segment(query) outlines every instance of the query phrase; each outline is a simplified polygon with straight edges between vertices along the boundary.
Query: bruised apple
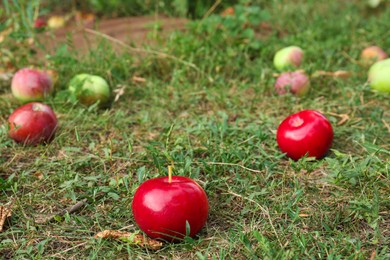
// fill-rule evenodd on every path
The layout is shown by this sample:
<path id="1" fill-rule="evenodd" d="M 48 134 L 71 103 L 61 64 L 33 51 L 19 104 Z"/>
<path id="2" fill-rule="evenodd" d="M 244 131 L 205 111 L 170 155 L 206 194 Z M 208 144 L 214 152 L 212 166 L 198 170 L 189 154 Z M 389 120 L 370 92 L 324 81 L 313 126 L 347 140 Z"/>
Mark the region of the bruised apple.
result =
<path id="1" fill-rule="evenodd" d="M 85 74 L 78 74 L 72 78 L 69 84 L 69 90 L 72 95 L 77 98 L 79 102 L 85 105 L 89 106 L 97 102 L 101 105 L 105 104 L 109 101 L 111 94 L 110 88 L 106 80 L 99 76 L 83 73 Z"/>
<path id="2" fill-rule="evenodd" d="M 46 71 L 35 69 L 27 68 L 23 68 L 16 72 L 12 79 L 11 86 L 11 90 L 14 97 L 21 102 L 24 103 L 35 101 L 42 101 L 53 92 L 53 83 L 52 78 Z"/>
<path id="3" fill-rule="evenodd" d="M 22 143 L 28 145 L 36 145 L 42 143 L 46 143 L 50 141 L 54 136 L 55 132 L 57 128 L 58 121 L 56 116 L 52 109 L 48 105 L 41 103 L 37 102 L 33 102 L 24 105 L 18 108 L 10 115 L 8 120 L 9 124 L 9 136 L 18 143 Z"/>
<path id="4" fill-rule="evenodd" d="M 276 79 L 275 84 L 275 91 L 280 95 L 291 93 L 297 96 L 304 96 L 309 90 L 310 86 L 310 82 L 309 78 L 305 73 L 296 71 L 298 72 L 287 72 L 283 73 Z"/>

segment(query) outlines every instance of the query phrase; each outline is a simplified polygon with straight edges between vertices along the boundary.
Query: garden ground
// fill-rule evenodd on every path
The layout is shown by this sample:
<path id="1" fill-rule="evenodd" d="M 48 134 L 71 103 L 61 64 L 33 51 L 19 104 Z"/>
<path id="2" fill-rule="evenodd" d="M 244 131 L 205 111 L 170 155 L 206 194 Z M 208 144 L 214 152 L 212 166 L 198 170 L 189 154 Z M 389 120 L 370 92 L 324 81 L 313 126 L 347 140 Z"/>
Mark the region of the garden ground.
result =
<path id="1" fill-rule="evenodd" d="M 53 52 L 38 56 L 43 50 L 39 33 L 24 31 L 16 26 L 18 16 L 9 25 L 17 32 L 3 40 L 1 47 L 1 69 L 14 71 L 25 66 L 35 66 L 57 70 L 58 74 L 55 95 L 44 102 L 53 107 L 59 119 L 59 127 L 55 139 L 48 145 L 29 147 L 14 143 L 7 135 L 7 117 L 19 104 L 11 96 L 8 82 L 0 84 L 0 203 L 13 208 L 0 235 L 0 256 L 5 259 L 42 258 L 95 259 L 143 259 L 147 258 L 180 259 L 386 259 L 390 256 L 388 247 L 390 232 L 389 203 L 390 106 L 389 95 L 372 91 L 366 81 L 368 68 L 358 62 L 359 53 L 366 45 L 377 44 L 390 54 L 390 37 L 386 21 L 390 14 L 390 7 L 385 3 L 378 9 L 372 10 L 361 1 L 294 1 L 280 0 L 236 5 L 234 15 L 222 16 L 215 12 L 199 20 L 189 21 L 183 29 L 160 36 L 161 24 L 151 23 L 153 33 L 146 35 L 151 44 L 132 44 L 123 39 L 115 40 L 104 30 L 95 39 L 96 46 L 87 51 L 78 49 L 70 38 Z M 166 244 L 156 251 L 122 241 L 93 238 L 97 233 L 107 229 L 138 232 L 131 210 L 132 198 L 137 187 L 145 180 L 167 174 L 167 167 L 173 160 L 176 174 L 195 178 L 209 196 L 210 214 L 206 225 L 196 238 L 186 238 L 182 243 Z M 324 159 L 315 161 L 307 157 L 295 162 L 286 158 L 278 149 L 275 134 L 278 125 L 288 115 L 304 109 L 315 109 L 324 113 L 334 126 L 335 137 L 331 151 Z M 273 55 L 279 48 L 296 44 L 306 51 L 302 67 L 311 77 L 311 92 L 301 99 L 291 95 L 277 96 L 272 87 L 278 71 L 272 65 Z M 111 108 L 85 107 L 69 99 L 67 85 L 72 76 L 84 72 L 98 74 L 107 79 L 114 91 Z M 318 76 L 318 71 L 347 71 L 350 77 Z M 72 213 L 58 214 L 63 210 L 82 201 L 82 205 Z"/>

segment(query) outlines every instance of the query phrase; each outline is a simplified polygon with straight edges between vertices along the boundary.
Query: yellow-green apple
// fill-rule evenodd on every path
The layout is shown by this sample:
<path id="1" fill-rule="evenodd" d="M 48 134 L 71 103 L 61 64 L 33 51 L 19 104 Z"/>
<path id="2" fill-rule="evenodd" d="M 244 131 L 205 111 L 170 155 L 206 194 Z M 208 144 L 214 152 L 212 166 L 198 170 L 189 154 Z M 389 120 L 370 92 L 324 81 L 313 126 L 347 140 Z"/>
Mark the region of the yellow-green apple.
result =
<path id="1" fill-rule="evenodd" d="M 273 63 L 274 61 L 274 65 L 277 69 L 282 70 L 289 67 L 298 67 L 300 66 L 304 56 L 304 52 L 303 51 L 300 47 L 294 46 L 290 46 L 282 49 L 276 52 L 274 58 Z"/>

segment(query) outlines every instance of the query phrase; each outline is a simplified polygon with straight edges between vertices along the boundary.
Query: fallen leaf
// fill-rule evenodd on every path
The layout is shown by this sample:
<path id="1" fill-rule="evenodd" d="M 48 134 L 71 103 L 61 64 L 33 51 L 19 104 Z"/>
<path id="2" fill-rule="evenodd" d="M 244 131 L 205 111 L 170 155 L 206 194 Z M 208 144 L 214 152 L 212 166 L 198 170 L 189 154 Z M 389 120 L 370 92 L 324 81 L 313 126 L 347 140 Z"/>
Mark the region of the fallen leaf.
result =
<path id="1" fill-rule="evenodd" d="M 121 96 L 125 93 L 125 87 L 127 86 L 123 85 L 118 85 L 118 87 L 113 91 L 115 94 L 114 102 L 117 102 Z"/>
<path id="2" fill-rule="evenodd" d="M 336 78 L 340 78 L 344 79 L 349 78 L 352 74 L 352 73 L 348 71 L 340 70 L 334 72 L 328 71 L 323 71 L 319 70 L 321 71 L 317 71 L 312 74 L 312 77 L 327 76 L 333 77 Z"/>
<path id="3" fill-rule="evenodd" d="M 10 217 L 12 213 L 12 204 L 7 204 L 9 205 L 0 205 L 0 232 L 2 232 L 4 223 L 5 223 L 6 218 Z"/>
<path id="4" fill-rule="evenodd" d="M 229 7 L 225 9 L 221 14 L 221 16 L 233 16 L 235 13 L 235 11 L 233 7 Z"/>
<path id="5" fill-rule="evenodd" d="M 160 249 L 163 245 L 161 241 L 159 241 L 152 239 L 148 238 L 143 235 L 136 233 L 127 232 L 114 230 L 104 230 L 104 231 L 97 233 L 93 238 L 113 239 L 121 240 L 129 243 L 132 244 L 138 245 L 142 247 L 152 249 L 152 250 L 156 250 Z"/>
<path id="6" fill-rule="evenodd" d="M 146 79 L 141 77 L 135 76 L 133 76 L 132 79 L 134 82 L 139 82 L 143 83 L 146 82 Z"/>
<path id="7" fill-rule="evenodd" d="M 36 171 L 33 175 L 38 179 L 40 180 L 43 179 L 43 173 L 40 171 Z"/>
<path id="8" fill-rule="evenodd" d="M 96 18 L 94 14 L 93 13 L 89 13 L 78 11 L 77 10 L 75 17 L 76 22 L 81 25 L 86 25 L 94 23 L 94 22 Z"/>

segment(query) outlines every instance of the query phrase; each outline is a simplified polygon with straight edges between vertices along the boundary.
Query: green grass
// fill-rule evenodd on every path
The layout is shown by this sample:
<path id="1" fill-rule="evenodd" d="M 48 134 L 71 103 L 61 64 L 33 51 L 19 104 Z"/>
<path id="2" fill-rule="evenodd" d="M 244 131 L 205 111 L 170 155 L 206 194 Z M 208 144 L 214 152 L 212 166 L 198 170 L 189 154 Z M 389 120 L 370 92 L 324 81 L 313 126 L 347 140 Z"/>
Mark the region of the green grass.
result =
<path id="1" fill-rule="evenodd" d="M 390 108 L 389 95 L 372 92 L 365 82 L 367 69 L 356 63 L 360 50 L 368 44 L 377 44 L 390 53 L 390 37 L 385 22 L 390 13 L 389 5 L 375 12 L 367 9 L 362 1 L 275 1 L 254 1 L 247 7 L 239 6 L 236 18 L 214 16 L 190 23 L 186 32 L 177 32 L 153 48 L 177 57 L 172 59 L 126 52 L 117 53 L 104 42 L 90 53 L 77 58 L 74 50 L 63 48 L 43 61 L 35 58 L 19 45 L 0 47 L 4 49 L 20 48 L 23 58 L 14 51 L 12 59 L 19 68 L 32 64 L 55 68 L 59 73 L 56 95 L 46 101 L 57 113 L 60 124 L 55 140 L 47 146 L 24 147 L 7 138 L 7 116 L 19 105 L 10 96 L 9 84 L 0 88 L 0 203 L 14 201 L 13 213 L 0 236 L 0 259 L 46 259 L 50 258 L 91 259 L 146 259 L 150 258 L 189 259 L 351 259 L 389 259 L 389 198 Z M 209 195 L 210 217 L 198 237 L 175 244 L 165 244 L 161 250 L 155 252 L 117 241 L 92 239 L 97 232 L 108 229 L 138 230 L 132 217 L 131 202 L 136 188 L 145 180 L 166 174 L 171 157 L 175 163 L 176 174 L 195 178 Z M 333 124 L 335 137 L 331 152 L 324 160 L 314 161 L 305 159 L 295 162 L 284 157 L 277 147 L 275 133 L 280 122 L 288 115 L 303 109 L 317 109 L 323 112 Z M 293 44 L 303 47 L 306 55 L 302 68 L 311 73 L 317 70 L 347 70 L 353 72 L 353 76 L 345 80 L 323 77 L 313 78 L 311 92 L 301 99 L 291 96 L 276 96 L 273 91 L 274 73 L 272 58 L 277 49 Z M 70 77 L 83 72 L 95 73 L 105 77 L 114 89 L 123 89 L 124 93 L 109 109 L 87 108 L 70 101 L 65 90 Z M 64 209 L 83 199 L 88 201 L 79 211 L 43 224 L 35 223 L 38 218 Z M 345 123 L 338 125 L 343 113 L 350 117 Z M 259 26 L 259 22 L 266 22 L 272 30 Z M 143 77 L 145 82 L 133 81 L 134 76 Z"/>

